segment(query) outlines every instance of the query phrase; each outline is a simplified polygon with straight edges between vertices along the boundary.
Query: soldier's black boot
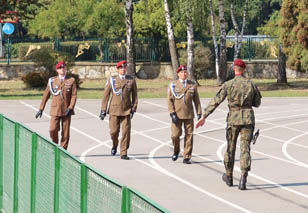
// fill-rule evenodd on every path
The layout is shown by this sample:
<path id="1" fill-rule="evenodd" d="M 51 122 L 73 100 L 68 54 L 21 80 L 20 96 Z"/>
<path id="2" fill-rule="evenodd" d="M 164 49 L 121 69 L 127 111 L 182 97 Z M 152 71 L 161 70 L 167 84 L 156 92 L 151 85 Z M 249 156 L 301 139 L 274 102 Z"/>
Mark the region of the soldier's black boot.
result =
<path id="1" fill-rule="evenodd" d="M 117 151 L 115 148 L 112 148 L 111 151 L 111 155 L 114 155 L 112 156 L 116 155 Z"/>
<path id="2" fill-rule="evenodd" d="M 223 181 L 229 186 L 231 186 L 229 187 L 233 186 L 233 179 L 232 175 L 230 176 L 228 176 L 225 172 L 222 177 Z"/>
<path id="3" fill-rule="evenodd" d="M 123 160 L 129 160 L 130 158 L 126 155 L 122 155 L 121 158 Z"/>
<path id="4" fill-rule="evenodd" d="M 246 190 L 247 175 L 248 174 L 245 174 L 241 175 L 241 176 L 238 188 L 241 190 Z"/>
<path id="5" fill-rule="evenodd" d="M 172 161 L 176 161 L 178 158 L 178 154 L 173 154 L 172 157 Z"/>
<path id="6" fill-rule="evenodd" d="M 190 159 L 186 158 L 188 159 L 184 159 L 183 162 L 185 164 L 191 164 L 192 163 Z"/>

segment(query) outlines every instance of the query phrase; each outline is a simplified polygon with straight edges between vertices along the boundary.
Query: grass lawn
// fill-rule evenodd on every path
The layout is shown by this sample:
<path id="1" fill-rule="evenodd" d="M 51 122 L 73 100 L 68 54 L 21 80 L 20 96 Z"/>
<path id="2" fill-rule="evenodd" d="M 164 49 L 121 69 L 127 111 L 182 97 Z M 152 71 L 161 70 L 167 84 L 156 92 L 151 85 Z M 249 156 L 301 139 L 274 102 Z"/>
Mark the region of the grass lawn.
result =
<path id="1" fill-rule="evenodd" d="M 268 79 L 262 80 L 258 79 L 254 79 L 261 91 L 263 97 L 285 97 L 308 96 L 308 79 L 288 79 L 289 83 L 286 85 L 277 85 L 275 79 Z M 38 89 L 28 88 L 25 86 L 21 80 L 0 80 L 0 99 L 41 99 L 43 93 L 45 88 Z M 171 80 L 162 79 L 148 80 L 143 80 L 137 79 L 138 95 L 139 98 L 167 98 L 167 88 Z M 81 84 L 81 88 L 78 91 L 78 98 L 93 99 L 102 98 L 106 82 L 106 78 L 101 80 L 86 80 Z M 200 80 L 198 90 L 201 98 L 205 98 L 214 97 L 219 88 L 216 85 L 216 80 L 211 79 L 209 80 Z"/>

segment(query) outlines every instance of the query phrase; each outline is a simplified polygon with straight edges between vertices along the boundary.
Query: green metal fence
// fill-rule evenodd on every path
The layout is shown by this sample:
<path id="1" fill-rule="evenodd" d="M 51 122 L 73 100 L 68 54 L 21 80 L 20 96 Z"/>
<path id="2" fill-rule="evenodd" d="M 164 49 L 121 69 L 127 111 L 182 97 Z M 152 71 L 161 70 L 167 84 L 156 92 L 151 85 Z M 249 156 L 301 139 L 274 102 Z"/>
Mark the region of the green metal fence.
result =
<path id="1" fill-rule="evenodd" d="M 56 213 L 63 212 L 80 212 L 84 213 L 107 212 L 148 212 L 152 213 L 165 212 L 170 212 L 133 189 L 122 185 L 104 175 L 93 168 L 85 164 L 70 154 L 60 147 L 22 125 L 0 114 L 0 212 L 29 212 L 33 213 L 38 212 L 52 212 Z"/>
<path id="2" fill-rule="evenodd" d="M 24 39 L 13 39 L 3 38 L 5 52 L 4 57 L 1 61 L 5 63 L 25 61 L 31 61 L 31 55 L 36 49 L 46 48 L 64 52 L 74 56 L 76 61 L 115 62 L 126 59 L 126 49 L 125 38 L 118 38 L 114 39 L 104 38 L 82 39 L 62 40 L 58 39 L 52 40 L 47 39 L 43 40 L 35 39 L 36 40 Z M 240 54 L 240 58 L 249 60 L 260 59 L 277 59 L 278 57 L 279 44 L 277 38 L 262 36 L 244 36 Z M 135 56 L 137 62 L 143 62 L 156 61 L 165 62 L 171 60 L 169 48 L 168 40 L 164 39 L 146 38 L 135 38 Z M 227 36 L 227 53 L 229 61 L 233 61 L 234 47 L 234 36 Z M 213 49 L 212 39 L 209 37 L 201 37 L 199 38 L 195 38 L 195 46 L 199 45 Z M 187 44 L 187 40 L 183 38 L 176 40 L 178 51 L 186 50 Z"/>

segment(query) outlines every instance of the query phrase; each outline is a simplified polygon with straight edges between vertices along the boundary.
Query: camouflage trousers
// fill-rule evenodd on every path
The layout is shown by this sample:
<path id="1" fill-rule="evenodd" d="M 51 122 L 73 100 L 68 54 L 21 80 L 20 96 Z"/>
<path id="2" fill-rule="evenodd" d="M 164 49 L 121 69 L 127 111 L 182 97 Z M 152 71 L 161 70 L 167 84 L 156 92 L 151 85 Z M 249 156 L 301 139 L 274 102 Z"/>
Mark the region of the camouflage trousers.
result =
<path id="1" fill-rule="evenodd" d="M 235 157 L 235 153 L 236 149 L 237 139 L 239 135 L 241 136 L 240 143 L 240 166 L 242 174 L 246 174 L 250 170 L 251 164 L 250 147 L 250 143 L 253 137 L 254 125 L 233 125 L 227 127 L 226 135 L 227 143 L 227 149 L 224 158 L 224 163 L 227 175 L 232 175 L 234 166 Z"/>

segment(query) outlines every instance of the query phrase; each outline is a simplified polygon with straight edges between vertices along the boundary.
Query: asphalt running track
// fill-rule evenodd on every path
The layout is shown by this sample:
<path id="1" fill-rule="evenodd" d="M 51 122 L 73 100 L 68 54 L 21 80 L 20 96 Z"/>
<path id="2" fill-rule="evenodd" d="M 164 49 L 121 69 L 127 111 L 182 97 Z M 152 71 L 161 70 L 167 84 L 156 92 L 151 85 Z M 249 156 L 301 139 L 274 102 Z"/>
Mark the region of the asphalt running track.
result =
<path id="1" fill-rule="evenodd" d="M 140 99 L 138 109 L 132 121 L 132 128 L 131 145 L 128 153 L 132 160 L 126 161 L 120 160 L 118 155 L 110 156 L 111 142 L 109 134 L 108 118 L 103 121 L 99 120 L 98 115 L 100 111 L 101 100 L 87 100 L 79 99 L 75 109 L 76 115 L 72 117 L 71 138 L 68 151 L 89 164 L 121 183 L 134 188 L 173 212 L 308 212 L 308 108 L 308 98 L 263 98 L 261 107 L 255 110 L 256 118 L 256 128 L 260 130 L 260 136 L 256 144 L 251 146 L 252 150 L 252 170 L 249 174 L 247 186 L 248 190 L 242 192 L 237 188 L 240 175 L 239 164 L 239 149 L 237 149 L 234 176 L 234 187 L 228 187 L 222 182 L 221 177 L 224 171 L 223 156 L 226 148 L 225 133 L 227 106 L 224 102 L 208 119 L 204 126 L 195 130 L 192 164 L 188 165 L 182 163 L 182 155 L 175 163 L 171 159 L 173 149 L 170 137 L 170 125 L 171 121 L 167 109 L 167 99 Z M 42 135 L 49 137 L 49 108 L 51 101 L 47 104 L 44 114 L 41 119 L 35 119 L 34 116 L 40 104 L 40 100 L 11 100 L 9 101 L 0 101 L 0 113 L 23 124 Z M 203 109 L 210 99 L 201 99 Z M 183 140 L 180 147 L 183 148 Z"/>

